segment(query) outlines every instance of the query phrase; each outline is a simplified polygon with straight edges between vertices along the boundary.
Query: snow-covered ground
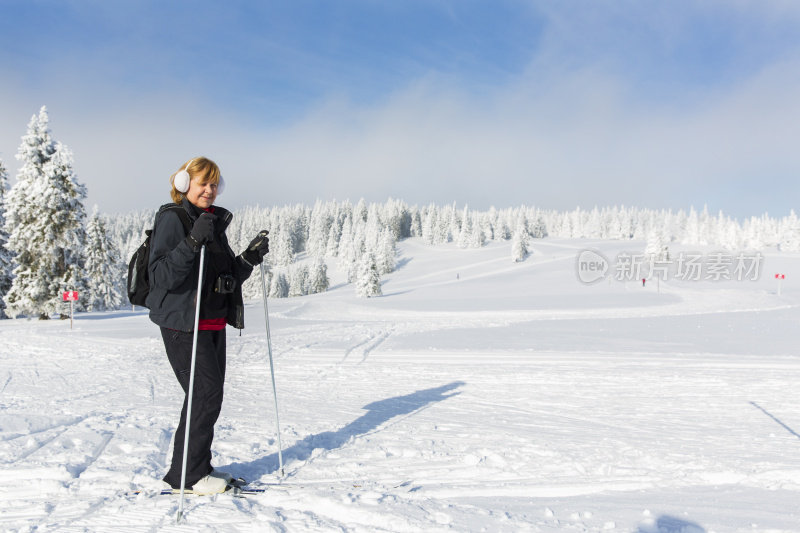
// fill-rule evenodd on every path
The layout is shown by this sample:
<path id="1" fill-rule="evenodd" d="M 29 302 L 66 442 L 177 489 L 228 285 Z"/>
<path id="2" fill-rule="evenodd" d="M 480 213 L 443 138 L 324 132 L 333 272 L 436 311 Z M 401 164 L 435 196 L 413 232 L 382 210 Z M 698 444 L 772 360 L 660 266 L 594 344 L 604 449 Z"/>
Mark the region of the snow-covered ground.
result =
<path id="1" fill-rule="evenodd" d="M 645 532 L 800 531 L 800 348 L 798 344 L 800 256 L 766 253 L 760 281 L 580 284 L 576 275 L 576 255 L 584 248 L 598 249 L 611 258 L 620 251 L 640 252 L 644 243 L 544 239 L 534 244 L 534 254 L 521 264 L 510 262 L 510 244 L 493 243 L 478 250 L 426 246 L 413 239 L 399 243 L 399 269 L 384 279 L 383 297 L 363 300 L 332 269 L 333 288 L 325 294 L 269 302 L 286 476 L 280 480 L 262 302 L 249 303 L 243 335 L 229 329 L 226 397 L 215 440 L 215 466 L 268 487 L 262 496 L 187 497 L 184 525 L 175 525 L 178 496 L 157 496 L 181 399 L 156 328 L 142 311 L 78 315 L 71 331 L 68 321 L 0 320 L 0 529 L 8 531 L 609 531 Z M 787 274 L 781 296 L 776 294 L 775 272 Z"/>

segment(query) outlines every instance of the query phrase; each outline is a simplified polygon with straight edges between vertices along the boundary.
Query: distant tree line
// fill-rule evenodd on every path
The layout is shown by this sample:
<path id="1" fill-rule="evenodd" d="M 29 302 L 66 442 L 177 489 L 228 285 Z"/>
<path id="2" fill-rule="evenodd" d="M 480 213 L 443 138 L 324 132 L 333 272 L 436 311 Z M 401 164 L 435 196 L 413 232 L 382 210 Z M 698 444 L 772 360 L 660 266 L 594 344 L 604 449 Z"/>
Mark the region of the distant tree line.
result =
<path id="1" fill-rule="evenodd" d="M 532 241 L 546 237 L 644 241 L 649 249 L 659 249 L 672 243 L 694 246 L 711 246 L 732 250 L 741 249 L 756 250 L 771 246 L 786 251 L 800 251 L 800 222 L 794 212 L 780 220 L 765 216 L 750 218 L 741 223 L 720 213 L 714 217 L 706 210 L 673 211 L 618 207 L 562 212 L 526 206 L 480 211 L 454 205 L 430 205 L 419 207 L 393 198 L 384 203 L 366 203 L 362 198 L 355 205 L 348 201 L 316 202 L 313 207 L 300 204 L 273 208 L 248 207 L 237 211 L 227 233 L 233 249 L 243 249 L 250 236 L 262 228 L 270 231 L 270 252 L 266 259 L 269 275 L 269 296 L 288 297 L 322 292 L 328 288 L 327 265 L 334 260 L 361 297 L 380 295 L 380 277 L 393 271 L 397 260 L 396 243 L 403 239 L 415 237 L 432 246 L 447 244 L 464 248 L 479 248 L 491 241 L 510 241 L 512 260 L 521 262 L 530 253 Z M 155 210 L 120 215 L 112 219 L 112 239 L 128 258 L 141 242 L 143 231 L 151 226 Z M 254 277 L 244 285 L 245 298 L 260 296 L 260 281 Z"/>

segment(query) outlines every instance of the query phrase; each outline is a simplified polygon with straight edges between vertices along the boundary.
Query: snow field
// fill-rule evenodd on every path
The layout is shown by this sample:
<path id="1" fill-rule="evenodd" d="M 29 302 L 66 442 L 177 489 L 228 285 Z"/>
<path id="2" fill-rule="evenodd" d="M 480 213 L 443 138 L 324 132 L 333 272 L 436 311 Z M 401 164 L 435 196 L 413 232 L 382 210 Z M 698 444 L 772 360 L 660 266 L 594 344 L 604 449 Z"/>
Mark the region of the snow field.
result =
<path id="1" fill-rule="evenodd" d="M 242 337 L 229 329 L 226 398 L 214 441 L 215 466 L 267 486 L 266 494 L 237 499 L 229 495 L 186 499 L 186 525 L 174 525 L 177 497 L 156 497 L 181 399 L 157 330 L 141 311 L 78 315 L 73 332 L 66 321 L 0 321 L 4 365 L 0 371 L 0 528 L 11 531 L 460 531 L 800 531 L 800 412 L 794 391 L 800 372 L 794 335 L 798 319 L 797 294 L 787 283 L 779 299 L 767 278 L 755 283 L 663 283 L 659 289 L 615 282 L 584 286 L 574 276 L 574 256 L 584 245 L 612 253 L 631 244 L 548 240 L 534 243 L 535 252 L 525 263 L 511 264 L 507 246 L 494 243 L 477 250 L 425 246 L 413 240 L 400 243 L 402 267 L 384 280 L 383 298 L 360 300 L 332 273 L 332 290 L 324 294 L 269 302 L 286 478 L 277 485 L 278 456 L 261 302 L 249 303 Z M 800 274 L 798 257 L 777 255 L 781 269 Z"/>

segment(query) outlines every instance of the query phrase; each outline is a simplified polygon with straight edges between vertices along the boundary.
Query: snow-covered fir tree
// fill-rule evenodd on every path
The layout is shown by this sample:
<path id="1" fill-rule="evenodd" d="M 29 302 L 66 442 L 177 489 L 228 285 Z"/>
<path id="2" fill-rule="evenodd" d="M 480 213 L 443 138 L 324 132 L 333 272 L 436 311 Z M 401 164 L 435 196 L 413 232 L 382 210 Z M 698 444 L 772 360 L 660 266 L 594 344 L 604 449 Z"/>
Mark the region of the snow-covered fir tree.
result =
<path id="1" fill-rule="evenodd" d="M 5 318 L 5 310 L 4 298 L 11 286 L 13 265 L 13 257 L 11 251 L 6 248 L 8 240 L 8 233 L 5 227 L 5 208 L 6 196 L 8 189 L 7 171 L 1 159 L 0 161 L 0 318 Z"/>
<path id="2" fill-rule="evenodd" d="M 583 224 L 581 237 L 587 238 L 600 237 L 602 236 L 604 229 L 601 223 L 600 211 L 596 205 L 589 214 L 588 218 L 584 226 Z"/>
<path id="3" fill-rule="evenodd" d="M 307 265 L 297 264 L 291 266 L 289 280 L 289 291 L 288 296 L 293 297 L 302 296 L 308 294 L 308 289 L 309 273 Z"/>
<path id="4" fill-rule="evenodd" d="M 483 223 L 481 215 L 474 211 L 471 215 L 471 230 L 469 234 L 468 246 L 472 248 L 480 248 L 485 244 L 486 238 L 486 233 L 484 229 L 485 224 Z"/>
<path id="5" fill-rule="evenodd" d="M 443 242 L 453 242 L 459 234 L 461 230 L 461 219 L 455 203 L 453 205 L 446 209 L 446 214 L 443 218 L 446 223 L 443 236 L 444 240 Z"/>
<path id="6" fill-rule="evenodd" d="M 309 222 L 305 250 L 311 256 L 322 256 L 326 253 L 330 230 L 332 223 L 330 212 L 330 206 L 317 201 L 311 212 Z"/>
<path id="7" fill-rule="evenodd" d="M 357 256 L 352 229 L 352 224 L 349 217 L 344 222 L 338 248 L 338 266 L 346 273 L 347 281 L 351 282 L 355 280 L 355 269 L 353 266 L 357 260 Z"/>
<path id="8" fill-rule="evenodd" d="M 289 285 L 285 273 L 282 271 L 276 271 L 272 277 L 269 289 L 269 296 L 275 298 L 286 298 L 289 294 Z"/>
<path id="9" fill-rule="evenodd" d="M 353 236 L 352 241 L 353 251 L 352 262 L 347 269 L 349 281 L 354 281 L 358 275 L 358 266 L 362 257 L 367 251 L 366 226 L 367 226 L 366 221 L 362 221 L 358 219 L 354 221 Z"/>
<path id="10" fill-rule="evenodd" d="M 325 262 L 321 257 L 315 258 L 309 271 L 308 290 L 309 294 L 314 294 L 324 292 L 329 288 L 330 282 L 327 273 L 327 266 Z"/>
<path id="11" fill-rule="evenodd" d="M 325 255 L 329 257 L 337 257 L 342 228 L 338 222 L 334 221 L 331 225 L 329 229 Z"/>
<path id="12" fill-rule="evenodd" d="M 365 226 L 363 235 L 364 249 L 376 250 L 380 239 L 382 228 L 386 227 L 385 223 L 381 220 L 377 204 L 371 204 L 368 210 L 367 222 Z"/>
<path id="13" fill-rule="evenodd" d="M 512 235 L 512 260 L 515 262 L 523 261 L 529 254 L 528 245 L 529 247 L 528 235 L 524 216 L 520 216 L 517 223 L 514 231 Z"/>
<path id="14" fill-rule="evenodd" d="M 396 243 L 394 233 L 388 228 L 384 228 L 379 239 L 378 248 L 376 258 L 378 269 L 380 274 L 387 274 L 394 271 L 396 264 Z"/>
<path id="15" fill-rule="evenodd" d="M 794 252 L 800 250 L 800 221 L 793 209 L 791 210 L 789 215 L 783 219 L 779 225 L 779 241 L 778 246 L 781 251 Z"/>
<path id="16" fill-rule="evenodd" d="M 380 283 L 380 276 L 374 255 L 370 252 L 365 252 L 362 257 L 358 265 L 357 279 L 355 283 L 356 295 L 360 297 L 368 298 L 374 296 L 378 296 L 382 295 Z"/>
<path id="17" fill-rule="evenodd" d="M 421 232 L 422 238 L 425 243 L 432 246 L 435 242 L 437 232 L 435 231 L 438 226 L 436 215 L 436 210 L 432 208 L 428 208 L 426 213 L 422 221 Z"/>
<path id="18" fill-rule="evenodd" d="M 731 250 L 735 250 L 740 247 L 741 235 L 741 231 L 736 222 L 720 212 L 717 220 L 716 233 L 713 240 L 721 245 L 723 249 Z M 790 214 L 790 216 L 794 214 L 793 210 Z"/>
<path id="19" fill-rule="evenodd" d="M 536 220 L 533 225 L 529 232 L 531 237 L 539 239 L 547 237 L 548 234 L 546 224 L 541 216 L 537 216 Z"/>
<path id="20" fill-rule="evenodd" d="M 6 227 L 9 232 L 8 248 L 15 253 L 16 266 L 11 287 L 5 297 L 6 311 L 10 316 L 37 315 L 41 318 L 48 318 L 50 314 L 62 309 L 62 291 L 77 290 L 85 294 L 86 282 L 84 275 L 86 238 L 85 227 L 85 211 L 82 202 L 86 195 L 85 187 L 79 183 L 73 169 L 72 152 L 62 144 L 54 142 L 49 131 L 49 120 L 46 108 L 42 107 L 38 115 L 33 115 L 16 156 L 23 164 L 17 176 L 17 182 L 9 193 L 6 208 Z M 79 299 L 77 306 L 80 311 L 83 307 L 83 301 Z"/>
<path id="21" fill-rule="evenodd" d="M 418 209 L 414 208 L 411 215 L 411 221 L 409 230 L 412 237 L 419 237 L 423 236 L 422 221 L 421 214 Z"/>
<path id="22" fill-rule="evenodd" d="M 352 217 L 353 219 L 353 224 L 360 222 L 366 222 L 368 215 L 368 207 L 364 199 L 362 197 L 354 208 Z"/>
<path id="23" fill-rule="evenodd" d="M 665 261 L 668 259 L 667 254 L 667 246 L 665 243 L 665 239 L 661 230 L 654 228 L 649 234 L 646 242 L 646 246 L 644 252 L 647 257 L 650 261 Z"/>
<path id="24" fill-rule="evenodd" d="M 88 290 L 84 301 L 88 311 L 98 311 L 115 309 L 119 307 L 122 301 L 121 266 L 118 251 L 108 235 L 105 220 L 99 216 L 97 207 L 95 205 L 87 227 L 86 275 L 88 279 Z"/>
<path id="25" fill-rule="evenodd" d="M 497 218 L 497 214 L 496 210 L 493 206 L 488 212 L 482 213 L 477 213 L 478 221 L 479 219 L 483 241 L 490 240 L 494 240 L 495 225 Z"/>
<path id="26" fill-rule="evenodd" d="M 282 220 L 277 230 L 274 240 L 270 238 L 270 248 L 269 259 L 272 264 L 276 266 L 287 266 L 293 263 L 294 259 L 294 252 L 292 238 L 291 236 L 292 232 L 288 220 Z"/>
<path id="27" fill-rule="evenodd" d="M 459 248 L 464 248 L 470 246 L 470 241 L 473 229 L 471 214 L 469 211 L 467 206 L 465 206 L 461 216 L 461 225 L 457 235 L 456 242 Z"/>

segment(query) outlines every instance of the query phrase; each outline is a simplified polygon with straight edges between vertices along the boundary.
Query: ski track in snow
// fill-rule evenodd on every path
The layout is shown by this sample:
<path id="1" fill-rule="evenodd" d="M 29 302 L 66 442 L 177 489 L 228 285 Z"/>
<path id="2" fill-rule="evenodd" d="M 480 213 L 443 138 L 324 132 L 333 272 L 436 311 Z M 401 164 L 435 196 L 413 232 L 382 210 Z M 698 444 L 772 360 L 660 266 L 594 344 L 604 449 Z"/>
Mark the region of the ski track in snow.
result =
<path id="1" fill-rule="evenodd" d="M 322 295 L 269 302 L 286 478 L 279 480 L 271 385 L 261 302 L 248 304 L 244 335 L 229 332 L 226 398 L 215 436 L 214 464 L 267 488 L 261 496 L 188 497 L 185 503 L 186 524 L 176 526 L 177 497 L 158 495 L 181 399 L 156 328 L 143 313 L 78 315 L 73 332 L 60 321 L 0 321 L 5 377 L 0 390 L 0 527 L 5 531 L 618 531 L 646 533 L 720 531 L 800 531 L 800 411 L 794 390 L 800 374 L 794 330 L 800 318 L 797 295 L 788 284 L 779 299 L 766 282 L 722 285 L 661 284 L 662 292 L 620 283 L 584 288 L 573 277 L 575 251 L 597 247 L 611 256 L 618 244 L 547 240 L 524 264 L 510 265 L 508 250 L 498 246 L 468 251 L 401 242 L 405 265 L 385 280 L 385 298 L 357 300 L 347 284 Z M 785 254 L 786 271 L 800 276 L 800 258 Z"/>

